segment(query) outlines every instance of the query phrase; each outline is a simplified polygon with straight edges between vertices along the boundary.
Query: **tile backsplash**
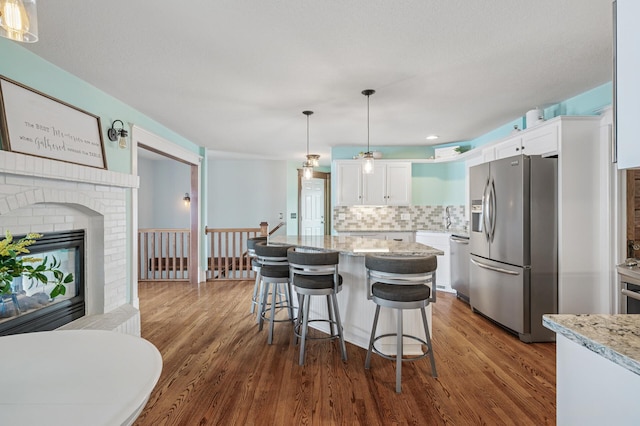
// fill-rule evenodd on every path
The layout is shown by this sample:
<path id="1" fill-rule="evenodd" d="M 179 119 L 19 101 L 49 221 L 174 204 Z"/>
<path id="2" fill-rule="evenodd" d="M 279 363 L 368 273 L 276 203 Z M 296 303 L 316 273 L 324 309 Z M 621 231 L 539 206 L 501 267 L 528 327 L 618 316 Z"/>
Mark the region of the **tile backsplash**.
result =
<path id="1" fill-rule="evenodd" d="M 425 230 L 440 230 L 445 228 L 446 220 L 446 207 L 449 207 L 451 223 L 450 229 L 463 229 L 469 224 L 464 205 L 433 205 L 431 206 L 341 206 L 333 208 L 333 226 L 336 231 L 402 231 Z"/>

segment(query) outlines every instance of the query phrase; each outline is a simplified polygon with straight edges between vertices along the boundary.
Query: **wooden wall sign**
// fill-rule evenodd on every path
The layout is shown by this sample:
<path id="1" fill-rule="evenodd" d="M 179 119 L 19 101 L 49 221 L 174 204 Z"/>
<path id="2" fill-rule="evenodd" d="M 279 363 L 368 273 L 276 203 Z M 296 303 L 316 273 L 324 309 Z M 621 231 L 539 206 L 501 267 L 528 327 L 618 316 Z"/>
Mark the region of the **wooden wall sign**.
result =
<path id="1" fill-rule="evenodd" d="M 4 77 L 0 75 L 0 135 L 4 150 L 98 168 L 106 168 L 106 163 L 100 118 L 94 115 Z"/>

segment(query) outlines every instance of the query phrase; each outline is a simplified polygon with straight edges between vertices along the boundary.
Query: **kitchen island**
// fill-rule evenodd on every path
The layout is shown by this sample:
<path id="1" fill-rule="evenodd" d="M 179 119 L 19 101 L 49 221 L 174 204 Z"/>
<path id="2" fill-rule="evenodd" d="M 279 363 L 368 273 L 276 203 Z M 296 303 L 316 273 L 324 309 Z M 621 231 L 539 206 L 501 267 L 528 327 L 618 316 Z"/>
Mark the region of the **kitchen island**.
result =
<path id="1" fill-rule="evenodd" d="M 417 243 L 344 236 L 277 236 L 269 239 L 269 244 L 286 244 L 299 247 L 336 251 L 340 252 L 339 271 L 343 278 L 343 290 L 337 295 L 339 308 L 344 330 L 345 340 L 366 349 L 369 341 L 376 306 L 372 301 L 367 299 L 365 255 L 369 253 L 382 254 L 426 256 L 427 255 L 442 255 L 442 251 Z M 426 339 L 419 310 L 404 311 L 404 333 Z M 382 309 L 380 315 L 378 330 L 380 334 L 394 333 L 396 329 L 396 317 L 390 309 Z M 326 304 L 322 298 L 313 298 L 310 308 L 314 317 L 327 318 Z M 395 354 L 395 338 L 381 340 L 380 349 L 390 354 Z M 421 354 L 420 345 L 407 340 L 405 347 L 405 354 Z M 314 327 L 328 333 L 328 326 L 321 323 L 314 323 Z M 426 310 L 431 334 L 431 309 L 430 305 Z"/>
<path id="2" fill-rule="evenodd" d="M 638 425 L 637 395 L 640 390 L 640 315 L 599 315 L 593 314 L 577 315 L 543 315 L 543 325 L 556 333 L 557 425 L 600 425 L 604 424 L 627 425 Z"/>

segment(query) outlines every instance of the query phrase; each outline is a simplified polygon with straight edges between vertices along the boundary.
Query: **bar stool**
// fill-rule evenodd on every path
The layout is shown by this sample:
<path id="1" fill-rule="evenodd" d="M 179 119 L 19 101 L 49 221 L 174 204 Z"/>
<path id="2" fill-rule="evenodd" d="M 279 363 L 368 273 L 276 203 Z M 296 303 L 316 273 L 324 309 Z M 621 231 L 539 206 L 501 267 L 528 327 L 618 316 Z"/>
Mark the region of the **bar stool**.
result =
<path id="1" fill-rule="evenodd" d="M 257 258 L 255 251 L 255 245 L 259 242 L 266 242 L 267 238 L 266 236 L 262 237 L 253 237 L 247 239 L 247 254 L 251 261 L 251 268 L 256 274 L 255 282 L 254 286 L 253 293 L 251 300 L 250 313 L 254 313 L 256 309 L 255 308 L 260 305 L 261 287 L 260 264 Z M 256 318 L 257 321 L 257 315 Z"/>
<path id="2" fill-rule="evenodd" d="M 298 310 L 299 314 L 294 327 L 294 335 L 301 338 L 299 361 L 299 365 L 304 365 L 306 339 L 339 339 L 343 361 L 347 360 L 346 348 L 336 295 L 341 291 L 342 279 L 338 272 L 339 253 L 332 251 L 319 251 L 293 247 L 288 250 L 287 256 L 289 263 L 291 282 L 298 296 Z M 310 319 L 309 310 L 311 296 L 326 296 L 328 315 L 329 319 Z M 308 323 L 317 321 L 328 322 L 330 329 L 329 337 L 308 337 Z"/>
<path id="3" fill-rule="evenodd" d="M 264 321 L 268 319 L 269 323 L 268 345 L 272 343 L 274 326 L 274 322 L 293 322 L 294 318 L 293 313 L 293 306 L 291 302 L 291 285 L 289 279 L 289 266 L 287 260 L 287 249 L 292 246 L 282 245 L 267 245 L 265 241 L 256 243 L 254 247 L 260 267 L 260 273 L 262 284 L 262 295 L 260 301 L 260 309 L 258 315 L 259 330 L 262 330 Z M 276 313 L 283 309 L 288 309 L 288 319 L 276 319 Z M 266 305 L 270 304 L 270 313 L 267 318 Z M 269 298 L 269 293 L 271 293 L 270 303 L 266 303 Z"/>
<path id="4" fill-rule="evenodd" d="M 375 352 L 384 358 L 396 361 L 396 392 L 401 394 L 401 374 L 403 361 L 414 361 L 430 356 L 432 376 L 437 377 L 435 362 L 426 314 L 426 307 L 431 303 L 436 303 L 436 292 L 433 288 L 435 281 L 435 273 L 437 266 L 437 256 L 395 256 L 367 255 L 365 259 L 365 265 L 367 272 L 367 278 L 368 298 L 377 304 L 365 364 L 366 369 L 370 369 L 371 353 Z M 403 334 L 403 310 L 420 308 L 427 341 L 415 336 Z M 397 332 L 376 336 L 376 331 L 381 307 L 397 309 Z M 415 340 L 423 344 L 427 348 L 422 354 L 411 358 L 403 357 L 403 337 Z M 387 355 L 378 350 L 373 343 L 382 338 L 396 336 L 396 355 Z"/>

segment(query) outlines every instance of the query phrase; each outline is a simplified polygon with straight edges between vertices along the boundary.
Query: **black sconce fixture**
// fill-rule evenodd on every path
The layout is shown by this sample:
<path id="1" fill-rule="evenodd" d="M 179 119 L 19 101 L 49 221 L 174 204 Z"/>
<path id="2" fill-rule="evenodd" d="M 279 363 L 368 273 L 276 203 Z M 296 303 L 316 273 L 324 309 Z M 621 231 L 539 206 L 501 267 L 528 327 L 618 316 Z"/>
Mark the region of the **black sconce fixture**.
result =
<path id="1" fill-rule="evenodd" d="M 127 148 L 127 142 L 126 137 L 128 136 L 128 132 L 124 128 L 124 123 L 120 120 L 115 120 L 112 124 L 111 128 L 108 129 L 108 137 L 110 140 L 116 142 L 119 137 L 119 142 L 118 144 L 121 149 Z M 120 122 L 120 128 L 115 128 L 116 123 Z"/>
<path id="2" fill-rule="evenodd" d="M 189 205 L 191 200 L 188 191 L 183 198 L 183 199 L 185 206 Z"/>

